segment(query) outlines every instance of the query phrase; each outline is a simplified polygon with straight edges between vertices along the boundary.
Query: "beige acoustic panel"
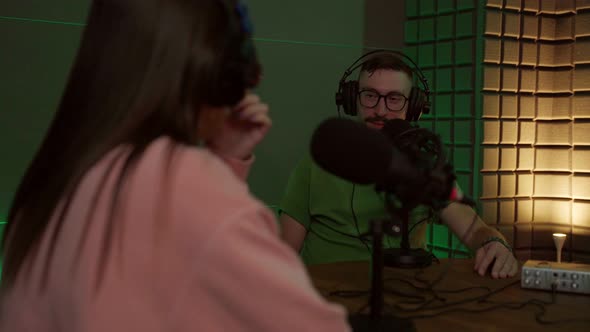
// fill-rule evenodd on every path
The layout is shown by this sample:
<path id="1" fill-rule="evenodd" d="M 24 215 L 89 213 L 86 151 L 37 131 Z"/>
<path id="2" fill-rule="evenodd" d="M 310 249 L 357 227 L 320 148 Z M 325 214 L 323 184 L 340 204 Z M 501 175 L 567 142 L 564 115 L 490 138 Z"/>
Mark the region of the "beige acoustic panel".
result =
<path id="1" fill-rule="evenodd" d="M 516 207 L 515 209 L 516 204 L 513 198 L 506 200 L 501 200 L 497 203 L 499 203 L 499 213 L 498 224 L 513 224 L 516 220 L 516 214 L 515 216 Z"/>
<path id="2" fill-rule="evenodd" d="M 536 66 L 538 62 L 538 58 L 537 51 L 538 44 L 532 41 L 523 41 L 521 47 L 522 45 L 522 55 L 521 64 L 523 65 Z"/>
<path id="3" fill-rule="evenodd" d="M 567 40 L 574 40 L 574 22 L 575 22 L 572 16 L 542 16 L 540 24 L 541 25 L 539 39 L 544 40 L 550 41 Z"/>
<path id="4" fill-rule="evenodd" d="M 556 2 L 560 0 L 539 0 L 539 12 L 547 14 L 555 14 L 556 8 L 557 7 Z"/>
<path id="5" fill-rule="evenodd" d="M 582 149 L 574 149 L 572 155 L 572 170 L 575 172 L 590 173 L 590 150 Z"/>
<path id="6" fill-rule="evenodd" d="M 497 8 L 501 9 L 503 5 L 503 1 L 501 0 L 487 0 L 486 2 L 486 6 L 492 8 Z"/>
<path id="7" fill-rule="evenodd" d="M 537 118 L 543 119 L 547 119 L 547 118 L 551 119 L 551 114 L 553 110 L 553 97 L 538 97 L 537 100 Z"/>
<path id="8" fill-rule="evenodd" d="M 483 220 L 486 224 L 496 224 L 498 220 L 497 206 L 497 201 L 493 199 L 491 200 L 486 200 L 482 199 L 481 203 L 482 207 L 482 214 L 481 216 Z"/>
<path id="9" fill-rule="evenodd" d="M 506 223 L 497 225 L 497 230 L 502 234 L 510 246 L 514 247 L 515 231 L 514 222 L 510 223 Z M 504 222 L 500 216 L 500 221 L 498 222 Z"/>
<path id="10" fill-rule="evenodd" d="M 554 45 L 554 53 L 553 66 L 573 66 L 573 62 L 574 42 L 566 44 L 559 45 L 561 46 Z"/>
<path id="11" fill-rule="evenodd" d="M 583 91 L 590 91 L 590 68 L 576 68 L 575 73 L 574 71 L 573 88 L 576 92 Z"/>
<path id="12" fill-rule="evenodd" d="M 485 66 L 484 71 L 484 90 L 489 91 L 499 91 L 500 87 L 500 68 L 498 67 L 489 66 Z"/>
<path id="13" fill-rule="evenodd" d="M 590 12 L 584 12 L 577 14 L 575 17 L 575 27 L 576 37 L 581 37 L 590 36 Z"/>
<path id="14" fill-rule="evenodd" d="M 590 200 L 590 175 L 580 175 L 576 174 L 573 178 L 572 185 L 573 198 L 578 199 Z"/>
<path id="15" fill-rule="evenodd" d="M 502 84 L 501 91 L 506 92 L 517 92 L 519 88 L 519 69 L 516 67 L 503 67 L 502 72 Z"/>
<path id="16" fill-rule="evenodd" d="M 576 0 L 576 8 L 577 10 L 590 9 L 590 0 Z"/>
<path id="17" fill-rule="evenodd" d="M 574 45 L 574 49 L 573 53 L 574 63 L 577 64 L 586 64 L 590 63 L 590 40 L 577 40 Z"/>
<path id="18" fill-rule="evenodd" d="M 503 43 L 503 50 L 502 48 L 503 56 L 502 63 L 506 64 L 519 65 L 520 48 L 518 40 L 509 39 L 505 39 Z"/>
<path id="19" fill-rule="evenodd" d="M 540 174 L 536 173 L 534 177 L 534 197 L 543 197 L 566 198 L 571 198 L 572 193 L 571 186 L 571 175 L 567 174 Z"/>
<path id="20" fill-rule="evenodd" d="M 485 120 L 484 123 L 484 133 L 483 144 L 499 144 L 500 140 L 500 121 L 489 120 Z"/>
<path id="21" fill-rule="evenodd" d="M 533 170 L 535 166 L 535 152 L 534 148 L 530 147 L 519 147 L 518 150 L 518 170 L 520 171 L 524 171 Z"/>
<path id="22" fill-rule="evenodd" d="M 555 53 L 555 45 L 547 44 L 540 44 L 538 50 L 538 64 L 542 66 L 553 66 L 554 57 Z"/>
<path id="23" fill-rule="evenodd" d="M 577 146 L 586 146 L 590 145 L 590 123 L 574 123 L 573 126 L 573 136 L 574 144 Z"/>
<path id="24" fill-rule="evenodd" d="M 490 10 L 486 10 L 486 25 L 485 34 L 488 35 L 501 36 L 502 30 L 502 18 L 503 16 L 501 11 Z"/>
<path id="25" fill-rule="evenodd" d="M 590 227 L 590 201 L 574 201 L 573 205 L 572 218 L 572 224 L 576 226 L 583 226 Z"/>
<path id="26" fill-rule="evenodd" d="M 500 62 L 501 50 L 501 46 L 502 44 L 500 39 L 494 38 L 486 38 L 485 43 L 485 49 L 484 62 L 486 63 L 490 63 L 499 64 Z"/>
<path id="27" fill-rule="evenodd" d="M 557 19 L 554 17 L 542 16 L 540 19 L 540 32 L 539 39 L 544 40 L 555 40 L 555 35 L 557 27 Z"/>
<path id="28" fill-rule="evenodd" d="M 587 96 L 575 95 L 573 99 L 573 107 L 572 105 L 573 113 L 573 118 L 577 119 L 590 118 L 590 96 Z"/>
<path id="29" fill-rule="evenodd" d="M 504 144 L 516 144 L 518 140 L 518 122 L 516 121 L 502 121 L 501 132 L 502 130 L 501 139 L 501 143 Z"/>
<path id="30" fill-rule="evenodd" d="M 555 71 L 553 76 L 553 80 L 554 84 L 552 92 L 557 93 L 573 93 L 572 82 L 572 78 L 574 74 L 574 70 L 572 69 L 565 70 Z"/>
<path id="31" fill-rule="evenodd" d="M 496 147 L 484 146 L 483 149 L 483 166 L 482 171 L 486 171 L 493 172 L 497 171 L 499 168 L 499 160 L 500 156 L 499 149 Z"/>
<path id="32" fill-rule="evenodd" d="M 571 209 L 572 202 L 568 200 L 537 199 L 535 199 L 533 206 L 534 219 L 534 223 L 566 224 L 567 225 L 571 224 Z"/>
<path id="33" fill-rule="evenodd" d="M 484 94 L 483 97 L 484 106 L 483 113 L 483 117 L 486 118 L 500 118 L 500 95 L 496 94 Z"/>
<path id="34" fill-rule="evenodd" d="M 516 12 L 504 12 L 504 36 L 509 37 L 520 38 L 520 23 L 521 15 Z"/>
<path id="35" fill-rule="evenodd" d="M 482 198 L 489 199 L 493 199 L 497 198 L 498 194 L 498 175 L 494 173 L 483 173 L 482 175 L 483 185 Z"/>
<path id="36" fill-rule="evenodd" d="M 540 1 L 536 0 L 524 0 L 524 4 L 523 9 L 525 11 L 537 13 L 540 9 Z"/>
<path id="37" fill-rule="evenodd" d="M 534 176 L 532 173 L 520 173 L 522 174 L 517 174 L 517 195 L 515 196 L 522 197 L 531 197 L 533 196 L 533 192 Z"/>
<path id="38" fill-rule="evenodd" d="M 519 119 L 531 119 L 535 118 L 536 114 L 536 99 L 534 96 L 520 95 L 519 98 Z M 521 71 L 521 79 L 526 76 L 525 71 Z M 521 85 L 521 91 L 522 89 L 522 83 Z"/>
<path id="39" fill-rule="evenodd" d="M 573 43 L 571 44 L 563 44 L 559 45 L 549 44 L 539 44 L 539 55 L 538 64 L 541 66 L 553 67 L 564 66 L 572 66 Z"/>
<path id="40" fill-rule="evenodd" d="M 534 40 L 538 39 L 539 27 L 539 22 L 540 18 L 536 16 L 528 15 L 524 15 L 523 17 L 522 38 L 530 39 L 534 39 Z"/>
<path id="41" fill-rule="evenodd" d="M 516 147 L 508 147 L 504 148 L 500 148 L 500 170 L 505 171 L 515 171 L 517 168 L 517 154 L 518 152 Z"/>
<path id="42" fill-rule="evenodd" d="M 572 105 L 572 98 L 567 96 L 562 97 L 539 97 L 537 100 L 537 119 L 548 120 L 558 120 L 571 119 L 572 117 L 571 113 Z"/>
<path id="43" fill-rule="evenodd" d="M 501 96 L 502 104 L 502 108 L 501 117 L 504 119 L 516 119 L 518 116 L 518 95 L 514 94 L 506 94 Z"/>
<path id="44" fill-rule="evenodd" d="M 571 123 L 555 122 L 537 122 L 537 139 L 535 143 L 545 145 L 571 145 L 571 135 L 572 129 Z"/>
<path id="45" fill-rule="evenodd" d="M 558 14 L 575 13 L 576 9 L 576 0 L 537 0 L 540 4 L 540 12 L 546 14 Z"/>
<path id="46" fill-rule="evenodd" d="M 504 198 L 513 198 L 516 194 L 516 174 L 500 174 L 499 177 L 500 186 L 499 189 L 499 197 Z"/>
<path id="47" fill-rule="evenodd" d="M 573 93 L 572 84 L 572 77 L 574 74 L 574 70 L 570 69 L 558 70 L 553 70 L 548 69 L 544 70 L 537 70 L 538 78 L 538 86 L 537 91 L 543 93 Z M 576 73 L 577 76 L 577 70 Z"/>
<path id="48" fill-rule="evenodd" d="M 535 70 L 531 69 L 521 69 L 520 72 L 520 87 L 519 92 L 527 92 L 534 93 L 537 89 L 537 73 Z"/>
<path id="49" fill-rule="evenodd" d="M 515 242 L 513 246 L 514 249 L 525 248 L 529 249 L 532 245 L 532 225 L 531 221 L 525 222 L 518 221 L 514 226 L 514 232 Z M 518 250 L 516 254 L 518 258 Z M 528 257 L 523 259 L 529 259 Z"/>
<path id="50" fill-rule="evenodd" d="M 536 158 L 535 171 L 554 171 L 567 172 L 571 171 L 572 160 L 571 151 L 573 151 L 569 148 L 551 148 L 537 147 L 535 150 L 536 154 Z"/>
<path id="51" fill-rule="evenodd" d="M 555 0 L 556 4 L 555 13 L 558 14 L 575 13 L 576 11 L 576 0 Z"/>
<path id="52" fill-rule="evenodd" d="M 571 247 L 573 252 L 578 252 L 583 253 L 590 254 L 590 228 L 587 227 L 589 225 L 584 225 L 585 227 L 574 226 L 572 230 L 571 243 Z M 590 260 L 585 261 L 590 263 Z"/>
<path id="53" fill-rule="evenodd" d="M 521 144 L 534 144 L 535 142 L 535 135 L 537 131 L 537 127 L 535 123 L 532 121 L 519 121 L 518 124 L 519 134 L 518 143 Z"/>
<path id="54" fill-rule="evenodd" d="M 553 93 L 554 91 L 554 71 L 544 70 L 539 70 L 537 71 L 538 79 L 538 86 L 537 91 L 543 93 Z"/>
<path id="55" fill-rule="evenodd" d="M 522 200 L 520 199 L 516 201 L 517 211 L 517 222 L 519 223 L 523 222 L 524 223 L 532 222 L 533 220 L 533 200 Z"/>
<path id="56" fill-rule="evenodd" d="M 573 16 L 562 16 L 555 19 L 557 20 L 555 36 L 555 40 L 575 40 L 574 27 L 575 21 Z"/>
<path id="57" fill-rule="evenodd" d="M 573 262 L 583 262 L 587 263 L 590 262 L 590 254 L 580 253 L 576 252 L 572 252 L 571 255 L 572 258 L 571 258 Z"/>
<path id="58" fill-rule="evenodd" d="M 504 8 L 512 10 L 520 11 L 521 9 L 521 4 L 522 6 L 521 0 L 505 0 Z"/>

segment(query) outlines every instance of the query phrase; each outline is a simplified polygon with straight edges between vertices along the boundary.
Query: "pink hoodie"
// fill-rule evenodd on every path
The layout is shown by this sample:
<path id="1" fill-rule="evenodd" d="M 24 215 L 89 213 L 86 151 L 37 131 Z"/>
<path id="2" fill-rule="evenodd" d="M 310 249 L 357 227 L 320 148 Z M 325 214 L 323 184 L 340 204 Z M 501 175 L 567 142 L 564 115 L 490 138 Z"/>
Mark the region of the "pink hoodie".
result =
<path id="1" fill-rule="evenodd" d="M 341 306 L 327 303 L 314 289 L 297 254 L 279 239 L 277 225 L 272 212 L 250 195 L 244 180 L 251 163 L 221 159 L 207 150 L 175 145 L 170 139 L 161 138 L 151 145 L 131 174 L 124 191 L 122 208 L 116 218 L 115 230 L 100 286 L 96 288 L 100 253 L 114 185 L 115 176 L 110 176 L 93 212 L 89 210 L 95 192 L 114 154 L 108 156 L 87 173 L 77 190 L 59 236 L 45 291 L 40 291 L 39 287 L 50 233 L 45 232 L 38 257 L 29 257 L 15 285 L 0 298 L 0 332 L 55 331 L 65 332 L 162 331 L 349 331 L 344 310 Z M 174 145 L 175 149 L 169 169 L 167 163 L 168 153 Z M 121 163 L 117 162 L 113 175 L 119 175 Z M 81 241 L 84 228 L 88 224 L 87 237 Z M 50 229 L 56 225 L 53 218 Z"/>

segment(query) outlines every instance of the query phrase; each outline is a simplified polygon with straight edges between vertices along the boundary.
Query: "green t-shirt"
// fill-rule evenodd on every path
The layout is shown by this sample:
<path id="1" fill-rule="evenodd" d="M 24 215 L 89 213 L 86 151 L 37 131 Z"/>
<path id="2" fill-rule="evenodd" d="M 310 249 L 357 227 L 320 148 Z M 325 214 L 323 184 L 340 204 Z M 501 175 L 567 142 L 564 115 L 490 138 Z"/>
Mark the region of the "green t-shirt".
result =
<path id="1" fill-rule="evenodd" d="M 362 185 L 354 184 L 324 171 L 308 156 L 300 161 L 290 176 L 285 193 L 280 206 L 280 213 L 285 213 L 303 225 L 307 232 L 300 254 L 306 265 L 342 261 L 369 260 L 372 254 L 359 238 L 359 234 L 365 234 L 369 232 L 370 221 L 379 218 L 390 218 L 385 209 L 385 195 L 375 191 L 374 185 Z M 425 238 L 427 223 L 423 222 L 412 230 L 409 239 L 412 248 L 425 248 L 426 244 Z M 436 216 L 429 207 L 419 206 L 410 213 L 410 229 L 414 223 Z M 384 235 L 383 244 L 385 248 L 396 247 L 400 246 L 401 237 L 395 237 Z M 367 236 L 365 243 L 372 249 L 371 238 Z M 355 223 L 355 215 L 358 226 L 358 231 Z"/>

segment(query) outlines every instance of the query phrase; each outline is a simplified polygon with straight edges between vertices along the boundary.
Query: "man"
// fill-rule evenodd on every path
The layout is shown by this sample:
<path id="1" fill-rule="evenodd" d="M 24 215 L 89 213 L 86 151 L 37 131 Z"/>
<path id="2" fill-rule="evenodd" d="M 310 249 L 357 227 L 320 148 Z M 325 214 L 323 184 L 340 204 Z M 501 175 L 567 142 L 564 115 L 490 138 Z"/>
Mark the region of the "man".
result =
<path id="1" fill-rule="evenodd" d="M 291 175 L 280 208 L 280 219 L 283 239 L 300 254 L 306 265 L 338 261 L 369 260 L 371 251 L 369 240 L 362 237 L 368 230 L 369 220 L 387 217 L 383 195 L 374 191 L 374 186 L 354 184 L 328 173 L 312 162 L 309 156 L 299 162 Z M 503 236 L 496 230 L 486 225 L 470 207 L 456 202 L 452 202 L 440 211 L 433 211 L 428 207 L 420 206 L 411 211 L 409 218 L 411 232 L 409 237 L 412 248 L 425 247 L 426 221 L 434 214 L 443 223 L 475 253 L 474 270 L 484 276 L 490 266 L 492 278 L 504 278 L 514 276 L 518 270 L 518 264 Z M 358 119 L 370 128 L 380 130 L 388 119 L 406 119 L 413 78 L 413 69 L 393 53 L 381 52 L 367 58 L 361 66 L 357 99 Z M 399 247 L 400 238 L 386 236 L 383 241 L 385 247 Z"/>

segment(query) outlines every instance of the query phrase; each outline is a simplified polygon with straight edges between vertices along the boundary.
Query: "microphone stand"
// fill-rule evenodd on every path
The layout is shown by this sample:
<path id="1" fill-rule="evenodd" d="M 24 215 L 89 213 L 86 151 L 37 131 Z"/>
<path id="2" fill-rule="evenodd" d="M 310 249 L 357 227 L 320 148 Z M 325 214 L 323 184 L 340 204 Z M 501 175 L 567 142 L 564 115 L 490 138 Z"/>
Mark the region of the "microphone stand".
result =
<path id="1" fill-rule="evenodd" d="M 426 267 L 432 264 L 432 254 L 421 248 L 411 248 L 409 241 L 409 226 L 408 228 L 410 209 L 411 211 L 410 205 L 404 204 L 401 208 L 396 208 L 390 196 L 391 195 L 386 195 L 386 205 L 389 212 L 394 220 L 397 218 L 400 222 L 401 234 L 401 239 L 400 248 L 390 248 L 384 249 L 383 256 L 385 266 L 403 268 L 421 268 Z"/>
<path id="2" fill-rule="evenodd" d="M 370 309 L 369 315 L 357 313 L 349 315 L 349 322 L 354 332 L 408 331 L 415 331 L 415 326 L 411 320 L 390 315 L 384 315 L 383 310 L 384 305 L 383 292 L 383 271 L 384 267 L 383 246 L 384 220 L 377 219 L 371 221 L 371 230 L 373 242 L 372 258 L 371 289 L 369 301 Z"/>

